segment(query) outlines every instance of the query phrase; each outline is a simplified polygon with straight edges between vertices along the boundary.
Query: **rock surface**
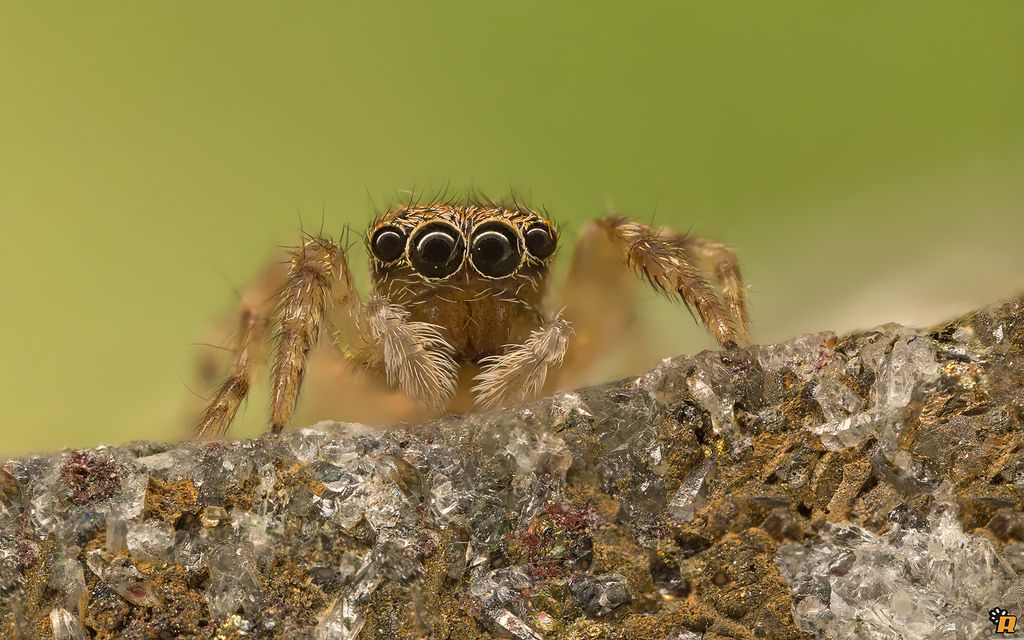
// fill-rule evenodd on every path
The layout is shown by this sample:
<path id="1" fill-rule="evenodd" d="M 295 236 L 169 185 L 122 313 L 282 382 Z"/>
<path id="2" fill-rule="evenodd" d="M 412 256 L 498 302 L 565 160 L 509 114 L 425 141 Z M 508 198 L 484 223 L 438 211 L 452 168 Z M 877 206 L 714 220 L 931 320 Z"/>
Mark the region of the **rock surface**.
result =
<path id="1" fill-rule="evenodd" d="M 784 344 L 674 358 L 642 377 L 553 397 L 511 409 L 380 431 L 334 422 L 250 441 L 170 444 L 142 443 L 10 460 L 0 466 L 0 635 L 5 638 L 381 638 L 656 639 L 773 638 L 973 638 L 991 635 L 990 608 L 1024 614 L 1024 459 L 1024 300 L 1015 299 L 924 332 L 893 325 L 845 336 L 810 334 Z"/>

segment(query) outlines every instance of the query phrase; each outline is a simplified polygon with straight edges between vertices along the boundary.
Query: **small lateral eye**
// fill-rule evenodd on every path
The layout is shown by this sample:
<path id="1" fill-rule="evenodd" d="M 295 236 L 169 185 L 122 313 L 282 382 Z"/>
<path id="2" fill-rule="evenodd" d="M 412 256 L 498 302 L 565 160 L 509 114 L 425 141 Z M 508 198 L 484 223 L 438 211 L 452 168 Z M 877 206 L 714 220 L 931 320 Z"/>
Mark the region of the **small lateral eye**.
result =
<path id="1" fill-rule="evenodd" d="M 375 256 L 380 260 L 387 263 L 396 260 L 404 253 L 406 240 L 404 234 L 396 227 L 390 225 L 382 227 L 375 232 L 371 241 L 371 248 Z"/>
<path id="2" fill-rule="evenodd" d="M 556 247 L 556 241 L 546 226 L 538 224 L 528 229 L 525 235 L 525 242 L 527 249 L 531 256 L 540 259 L 544 259 L 552 255 Z"/>

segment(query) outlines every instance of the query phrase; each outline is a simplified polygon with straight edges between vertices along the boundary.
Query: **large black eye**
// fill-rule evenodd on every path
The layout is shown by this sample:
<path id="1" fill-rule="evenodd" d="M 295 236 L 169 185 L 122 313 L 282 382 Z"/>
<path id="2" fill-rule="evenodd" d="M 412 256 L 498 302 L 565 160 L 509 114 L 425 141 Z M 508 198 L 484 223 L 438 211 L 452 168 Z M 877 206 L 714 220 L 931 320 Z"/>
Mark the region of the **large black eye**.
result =
<path id="1" fill-rule="evenodd" d="M 465 252 L 465 244 L 459 231 L 447 223 L 433 222 L 418 229 L 412 236 L 409 254 L 412 265 L 421 274 L 430 278 L 443 278 L 451 275 L 459 269 L 463 261 Z"/>
<path id="2" fill-rule="evenodd" d="M 471 258 L 473 265 L 482 275 L 493 278 L 498 278 L 507 276 L 514 272 L 521 262 L 522 250 L 519 238 L 509 225 L 499 222 L 488 222 L 480 225 L 474 230 L 471 246 Z"/>
<path id="3" fill-rule="evenodd" d="M 525 235 L 525 241 L 527 249 L 532 256 L 539 259 L 544 259 L 552 255 L 556 247 L 556 241 L 547 226 L 538 224 L 530 228 Z"/>
<path id="4" fill-rule="evenodd" d="M 399 258 L 405 252 L 405 236 L 399 228 L 390 225 L 382 227 L 375 232 L 371 240 L 371 248 L 375 256 L 380 260 L 384 262 L 391 262 Z"/>

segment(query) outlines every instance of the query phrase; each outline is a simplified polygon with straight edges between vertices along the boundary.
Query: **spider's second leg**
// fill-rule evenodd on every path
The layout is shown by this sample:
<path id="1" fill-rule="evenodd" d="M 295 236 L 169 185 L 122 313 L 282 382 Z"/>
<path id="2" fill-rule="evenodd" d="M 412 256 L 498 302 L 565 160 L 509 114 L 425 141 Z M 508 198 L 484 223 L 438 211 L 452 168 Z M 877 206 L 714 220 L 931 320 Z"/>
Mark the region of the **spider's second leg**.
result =
<path id="1" fill-rule="evenodd" d="M 476 404 L 484 408 L 491 408 L 505 402 L 521 401 L 539 395 L 544 387 L 549 369 L 560 365 L 566 353 L 569 336 L 572 330 L 568 322 L 559 315 L 540 326 L 521 344 L 509 345 L 504 353 L 483 358 L 480 362 L 483 371 L 473 379 L 478 383 L 471 389 L 476 397 Z"/>
<path id="2" fill-rule="evenodd" d="M 556 374 L 558 388 L 570 388 L 597 383 L 633 370 L 650 365 L 648 336 L 637 329 L 638 306 L 633 274 L 623 268 L 621 250 L 596 223 L 590 222 L 581 227 L 572 252 L 571 266 L 559 300 L 564 309 L 564 315 L 574 328 L 574 335 L 564 362 Z"/>
<path id="3" fill-rule="evenodd" d="M 294 410 L 305 371 L 307 355 L 319 340 L 324 320 L 332 302 L 332 294 L 341 274 L 343 291 L 341 296 L 335 296 L 346 300 L 354 296 L 354 290 L 347 291 L 351 284 L 344 253 L 339 245 L 327 239 L 313 237 L 306 240 L 293 253 L 286 281 L 281 296 L 278 312 L 278 333 L 271 378 L 270 421 L 272 432 L 279 433 L 287 424 Z"/>
<path id="4" fill-rule="evenodd" d="M 667 294 L 678 296 L 689 309 L 695 310 L 702 323 L 722 346 L 732 346 L 744 341 L 747 333 L 747 318 L 745 294 L 734 256 L 723 246 L 652 227 L 621 217 L 608 217 L 595 222 L 620 249 L 627 264 L 651 284 L 655 289 Z M 717 273 L 726 303 L 722 302 L 699 268 L 695 264 L 695 251 L 700 251 L 704 257 L 714 256 L 721 269 Z"/>

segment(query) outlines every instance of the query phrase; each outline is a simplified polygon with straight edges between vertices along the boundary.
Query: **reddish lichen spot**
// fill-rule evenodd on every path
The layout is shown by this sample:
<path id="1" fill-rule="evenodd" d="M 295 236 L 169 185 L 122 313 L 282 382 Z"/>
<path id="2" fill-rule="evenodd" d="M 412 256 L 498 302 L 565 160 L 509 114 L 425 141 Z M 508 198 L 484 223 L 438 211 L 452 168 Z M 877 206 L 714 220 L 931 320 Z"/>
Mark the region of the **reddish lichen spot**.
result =
<path id="1" fill-rule="evenodd" d="M 120 485 L 120 467 L 113 459 L 86 452 L 75 452 L 66 457 L 61 467 L 60 476 L 65 494 L 75 504 L 85 504 L 109 498 L 117 491 Z"/>
<path id="2" fill-rule="evenodd" d="M 547 512 L 561 528 L 573 532 L 580 531 L 587 527 L 588 521 L 584 512 L 580 510 L 565 507 L 559 504 L 549 504 L 546 508 Z"/>

